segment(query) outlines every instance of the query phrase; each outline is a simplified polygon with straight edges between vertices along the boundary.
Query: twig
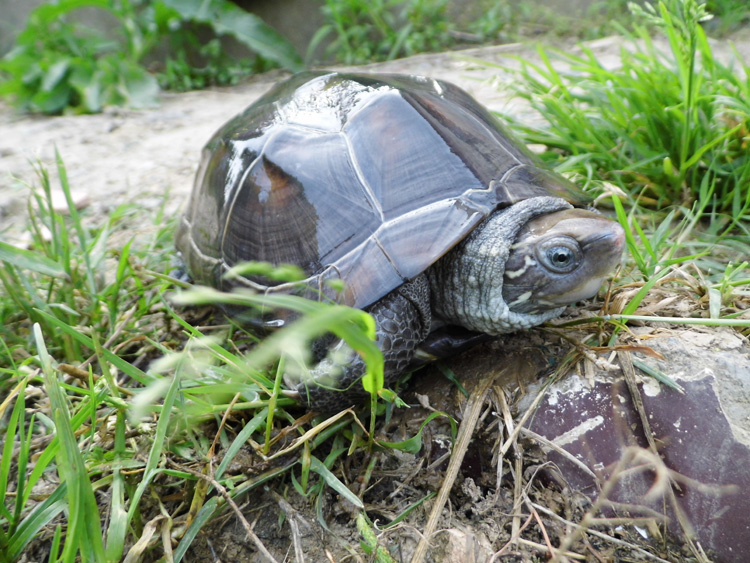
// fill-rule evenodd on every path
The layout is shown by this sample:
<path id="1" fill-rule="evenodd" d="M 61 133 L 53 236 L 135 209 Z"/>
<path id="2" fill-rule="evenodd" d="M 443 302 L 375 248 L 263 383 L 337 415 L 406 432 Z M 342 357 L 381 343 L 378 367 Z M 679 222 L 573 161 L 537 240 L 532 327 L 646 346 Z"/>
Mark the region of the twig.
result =
<path id="1" fill-rule="evenodd" d="M 457 438 L 443 482 L 434 503 L 422 536 L 410 563 L 422 563 L 427 553 L 430 539 L 435 531 L 444 506 L 448 499 L 449 494 L 458 474 L 482 410 L 485 398 L 490 386 L 495 378 L 487 376 L 474 390 L 469 397 L 464 412 L 463 420 L 460 425 Z"/>
<path id="2" fill-rule="evenodd" d="M 552 554 L 555 558 L 555 560 L 561 560 L 558 558 L 563 557 L 586 561 L 586 557 L 576 553 L 553 548 Z M 519 543 L 536 549 L 544 553 L 550 553 L 548 547 L 545 545 L 534 542 L 523 538 L 519 538 Z"/>
<path id="3" fill-rule="evenodd" d="M 536 520 L 540 530 L 542 534 L 550 554 L 553 555 L 555 554 L 555 548 L 553 547 L 545 526 L 539 515 L 538 511 L 534 508 L 528 496 L 524 492 L 524 499 L 525 503 Z"/>
<path id="4" fill-rule="evenodd" d="M 169 464 L 181 471 L 184 471 L 202 480 L 207 482 L 219 492 L 233 511 L 245 530 L 248 536 L 254 544 L 259 553 L 270 563 L 278 563 L 259 538 L 254 532 L 252 527 L 246 519 L 237 505 L 227 491 L 217 480 L 210 476 L 206 475 L 187 467 L 182 466 L 169 460 Z"/>
<path id="5" fill-rule="evenodd" d="M 354 421 L 367 433 L 367 430 L 358 419 L 355 412 L 350 408 L 341 411 L 335 415 L 330 417 L 324 421 L 308 430 L 301 436 L 294 441 L 291 445 L 264 458 L 264 461 L 269 461 L 286 455 L 310 440 L 343 417 L 347 415 L 351 414 Z"/>
<path id="6" fill-rule="evenodd" d="M 548 385 L 544 385 L 538 392 L 537 395 L 532 403 L 517 423 L 515 427 L 498 451 L 499 458 L 502 458 L 508 450 L 516 441 L 524 426 L 528 420 L 536 410 L 546 393 Z"/>
<path id="7" fill-rule="evenodd" d="M 631 549 L 648 558 L 661 563 L 669 563 L 669 562 L 633 544 L 608 535 L 593 529 L 585 529 L 585 533 L 590 534 L 614 544 Z M 580 529 L 580 525 L 565 519 L 554 512 L 543 506 L 532 502 L 532 506 L 537 510 L 554 519 L 568 526 Z"/>
<path id="8" fill-rule="evenodd" d="M 506 543 L 498 552 L 494 553 L 491 559 L 490 558 L 490 563 L 494 563 L 496 559 L 497 559 L 503 556 L 506 550 L 508 550 L 511 545 L 517 543 L 521 533 L 529 526 L 534 519 L 533 515 L 529 514 L 527 518 L 523 525 L 521 526 L 516 535 L 512 535 L 510 539 Z"/>
<path id="9" fill-rule="evenodd" d="M 279 494 L 266 487 L 266 491 L 271 493 L 280 507 L 286 515 L 288 520 L 292 536 L 295 554 L 295 560 L 299 563 L 304 563 L 305 560 L 301 542 L 301 537 L 299 531 L 298 521 L 299 516 L 298 512 Z"/>
<path id="10" fill-rule="evenodd" d="M 522 452 L 517 441 L 512 444 L 516 454 L 514 476 L 514 497 L 511 536 L 515 538 L 520 537 L 520 531 L 521 521 L 520 508 L 523 501 L 522 498 L 523 484 L 522 480 L 523 470 L 523 461 Z M 500 408 L 503 418 L 500 424 L 504 423 L 508 435 L 514 434 L 515 428 L 513 418 L 508 405 L 502 388 L 498 389 L 496 387 L 495 394 L 500 404 Z M 497 461 L 498 467 L 496 488 L 497 492 L 501 490 L 502 465 L 504 456 L 501 456 Z M 504 435 L 501 428 L 500 436 Z"/>
<path id="11" fill-rule="evenodd" d="M 612 473 L 612 476 L 603 484 L 602 489 L 599 494 L 581 520 L 581 525 L 565 536 L 560 543 L 560 549 L 564 551 L 568 550 L 574 543 L 579 538 L 590 528 L 592 521 L 600 510 L 602 506 L 608 499 L 620 477 L 621 473 L 630 465 L 632 460 L 639 455 L 637 452 L 644 452 L 641 449 L 627 448 Z M 657 482 L 664 480 L 659 478 L 660 472 L 655 467 L 657 475 Z M 551 561 L 558 562 L 559 558 L 555 555 Z"/>
<path id="12" fill-rule="evenodd" d="M 651 452 L 656 455 L 659 454 L 647 414 L 646 414 L 641 395 L 637 385 L 635 373 L 631 357 L 629 352 L 619 351 L 617 355 L 621 365 L 623 374 L 630 393 L 632 402 L 640 420 L 642 428 Z"/>
<path id="13" fill-rule="evenodd" d="M 563 448 L 559 446 L 545 437 L 527 428 L 522 428 L 521 432 L 526 436 L 531 438 L 548 448 L 559 454 L 578 467 L 593 479 L 598 489 L 601 489 L 601 483 L 599 477 L 586 465 L 573 455 Z"/>
<path id="14" fill-rule="evenodd" d="M 663 463 L 660 457 L 640 393 L 636 382 L 634 369 L 630 354 L 626 352 L 617 352 L 621 364 L 623 373 L 625 377 L 635 409 L 639 416 L 644 434 L 648 443 L 650 452 Z M 665 492 L 665 500 L 671 505 L 684 536 L 685 541 L 690 549 L 699 561 L 708 561 L 701 549 L 694 544 L 693 539 L 696 535 L 692 525 L 678 501 L 674 492 L 675 482 L 671 475 L 668 475 L 669 482 Z M 667 469 L 668 474 L 672 472 Z"/>
<path id="15" fill-rule="evenodd" d="M 215 449 L 220 439 L 222 431 L 225 426 L 228 419 L 233 410 L 235 404 L 241 397 L 241 393 L 236 393 L 225 410 L 220 423 L 210 447 L 209 446 L 208 455 L 211 464 L 211 471 L 213 475 L 213 462 L 215 458 Z"/>

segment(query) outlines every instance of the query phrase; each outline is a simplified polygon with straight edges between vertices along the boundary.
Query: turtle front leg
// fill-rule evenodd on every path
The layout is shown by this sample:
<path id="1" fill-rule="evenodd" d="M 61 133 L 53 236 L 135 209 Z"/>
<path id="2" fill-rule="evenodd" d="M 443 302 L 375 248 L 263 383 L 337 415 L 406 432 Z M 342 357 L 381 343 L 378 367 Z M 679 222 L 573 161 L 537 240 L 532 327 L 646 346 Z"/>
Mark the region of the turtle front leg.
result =
<path id="1" fill-rule="evenodd" d="M 392 384 L 403 371 L 409 366 L 417 348 L 429 333 L 431 321 L 429 297 L 429 285 L 426 276 L 422 274 L 410 282 L 404 284 L 368 308 L 376 323 L 376 343 L 384 355 L 384 385 Z M 337 340 L 329 347 L 327 355 L 310 371 L 310 379 L 295 385 L 301 400 L 314 410 L 329 411 L 340 409 L 361 402 L 369 396 L 360 383 L 365 371 L 365 362 L 342 340 Z M 345 361 L 340 360 L 343 354 Z"/>

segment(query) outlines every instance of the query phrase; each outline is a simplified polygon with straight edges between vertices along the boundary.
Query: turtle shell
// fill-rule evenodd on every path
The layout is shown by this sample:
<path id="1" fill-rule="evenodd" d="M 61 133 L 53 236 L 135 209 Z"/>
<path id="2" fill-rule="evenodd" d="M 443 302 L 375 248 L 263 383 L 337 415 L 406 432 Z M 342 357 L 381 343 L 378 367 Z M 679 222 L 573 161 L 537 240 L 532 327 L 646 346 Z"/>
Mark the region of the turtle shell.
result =
<path id="1" fill-rule="evenodd" d="M 422 77 L 394 75 L 358 75 L 307 71 L 281 83 L 218 130 L 205 147 L 189 206 L 178 228 L 176 244 L 194 281 L 225 289 L 240 284 L 262 291 L 290 291 L 288 284 L 273 286 L 267 279 L 225 279 L 222 274 L 241 261 L 259 261 L 300 266 L 308 276 L 307 286 L 353 307 L 364 308 L 427 269 L 495 210 L 531 197 L 553 195 L 579 205 L 586 197 L 567 180 L 549 171 L 487 111 L 464 91 L 449 83 Z M 326 290 L 326 280 L 338 278 L 346 284 L 341 294 Z"/>

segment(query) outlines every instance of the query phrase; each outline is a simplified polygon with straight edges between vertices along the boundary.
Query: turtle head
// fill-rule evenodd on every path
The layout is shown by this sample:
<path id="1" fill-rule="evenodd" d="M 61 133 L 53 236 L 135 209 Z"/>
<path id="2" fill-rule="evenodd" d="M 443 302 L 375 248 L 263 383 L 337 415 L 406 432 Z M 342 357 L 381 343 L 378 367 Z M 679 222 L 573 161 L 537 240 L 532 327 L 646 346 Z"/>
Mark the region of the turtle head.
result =
<path id="1" fill-rule="evenodd" d="M 593 212 L 579 209 L 567 209 L 542 215 L 530 220 L 520 229 L 505 264 L 502 295 L 510 310 L 519 313 L 537 313 L 566 306 L 595 295 L 606 277 L 621 260 L 625 240 L 623 228 L 617 223 Z"/>
<path id="2" fill-rule="evenodd" d="M 435 318 L 476 331 L 494 335 L 507 333 L 536 326 L 560 315 L 567 305 L 592 296 L 598 291 L 605 278 L 620 260 L 624 246 L 624 232 L 619 224 L 594 212 L 575 209 L 563 199 L 546 196 L 540 196 L 519 201 L 508 207 L 494 212 L 459 244 L 427 271 L 431 289 L 431 303 Z"/>

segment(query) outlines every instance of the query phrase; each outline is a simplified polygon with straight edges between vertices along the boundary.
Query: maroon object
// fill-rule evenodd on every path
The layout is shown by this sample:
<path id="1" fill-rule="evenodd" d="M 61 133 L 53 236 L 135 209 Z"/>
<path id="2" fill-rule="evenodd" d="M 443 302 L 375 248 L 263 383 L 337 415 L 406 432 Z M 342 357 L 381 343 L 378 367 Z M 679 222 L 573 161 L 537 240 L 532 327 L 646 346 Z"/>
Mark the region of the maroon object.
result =
<path id="1" fill-rule="evenodd" d="M 674 489 L 677 502 L 693 528 L 696 540 L 721 563 L 750 562 L 750 380 L 750 345 L 735 333 L 721 334 L 721 341 L 694 338 L 687 331 L 653 344 L 666 357 L 658 366 L 684 388 L 684 394 L 657 383 L 653 379 L 640 377 L 638 386 L 659 454 L 668 468 L 694 481 L 682 480 Z M 574 375 L 552 386 L 535 413 L 530 428 L 563 448 L 593 470 L 604 483 L 629 446 L 648 447 L 642 425 L 623 376 L 596 376 L 591 383 Z M 655 482 L 653 470 L 628 473 L 627 479 L 620 479 L 609 496 L 610 500 L 638 504 L 663 512 L 669 501 L 644 497 Z M 548 457 L 559 466 L 570 486 L 595 499 L 599 492 L 593 477 L 552 449 Z M 673 511 L 667 508 L 672 530 L 679 532 L 680 528 Z"/>

